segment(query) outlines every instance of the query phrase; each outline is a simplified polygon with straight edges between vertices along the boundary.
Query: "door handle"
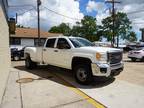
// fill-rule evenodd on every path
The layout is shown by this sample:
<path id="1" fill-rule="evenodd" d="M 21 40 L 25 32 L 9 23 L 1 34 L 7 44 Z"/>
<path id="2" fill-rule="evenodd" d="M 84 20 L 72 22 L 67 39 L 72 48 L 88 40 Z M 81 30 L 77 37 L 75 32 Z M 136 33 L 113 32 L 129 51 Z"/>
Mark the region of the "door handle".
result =
<path id="1" fill-rule="evenodd" d="M 43 51 L 46 51 L 46 49 L 43 49 Z"/>
<path id="2" fill-rule="evenodd" d="M 54 52 L 58 52 L 58 50 L 54 50 Z"/>

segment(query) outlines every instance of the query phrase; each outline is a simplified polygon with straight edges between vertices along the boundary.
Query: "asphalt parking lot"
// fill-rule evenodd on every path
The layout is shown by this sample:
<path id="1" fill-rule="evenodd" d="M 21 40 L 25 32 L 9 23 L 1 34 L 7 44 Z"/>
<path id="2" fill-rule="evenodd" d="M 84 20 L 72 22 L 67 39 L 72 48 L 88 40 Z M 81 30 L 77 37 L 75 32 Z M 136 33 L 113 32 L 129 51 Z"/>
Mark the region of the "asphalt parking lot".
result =
<path id="1" fill-rule="evenodd" d="M 33 70 L 26 70 L 24 66 L 24 61 L 18 61 L 12 62 L 12 67 L 9 77 L 8 82 L 3 100 L 1 108 L 13 108 L 11 107 L 18 108 L 64 108 L 95 108 L 93 107 L 102 108 L 106 107 L 111 108 L 137 108 L 135 107 L 143 108 L 144 104 L 144 68 L 144 62 L 131 62 L 127 57 L 125 53 L 124 56 L 124 65 L 125 69 L 124 70 L 120 75 L 115 78 L 112 78 L 105 81 L 101 81 L 97 79 L 90 85 L 88 86 L 84 86 L 77 84 L 72 76 L 72 74 L 70 71 L 51 66 L 40 66 L 37 68 Z M 22 79 L 22 78 L 26 78 L 27 79 Z M 17 80 L 20 79 L 22 80 Z"/>

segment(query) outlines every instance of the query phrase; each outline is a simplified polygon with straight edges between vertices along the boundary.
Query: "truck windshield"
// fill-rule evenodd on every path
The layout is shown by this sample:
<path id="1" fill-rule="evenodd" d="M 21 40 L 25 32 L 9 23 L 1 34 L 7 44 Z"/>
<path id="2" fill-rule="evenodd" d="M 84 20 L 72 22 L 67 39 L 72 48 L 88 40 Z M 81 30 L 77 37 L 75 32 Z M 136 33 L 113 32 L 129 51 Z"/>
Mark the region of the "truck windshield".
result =
<path id="1" fill-rule="evenodd" d="M 69 38 L 69 39 L 76 48 L 80 47 L 93 46 L 95 45 L 91 42 L 83 38 L 77 37 L 75 38 Z"/>

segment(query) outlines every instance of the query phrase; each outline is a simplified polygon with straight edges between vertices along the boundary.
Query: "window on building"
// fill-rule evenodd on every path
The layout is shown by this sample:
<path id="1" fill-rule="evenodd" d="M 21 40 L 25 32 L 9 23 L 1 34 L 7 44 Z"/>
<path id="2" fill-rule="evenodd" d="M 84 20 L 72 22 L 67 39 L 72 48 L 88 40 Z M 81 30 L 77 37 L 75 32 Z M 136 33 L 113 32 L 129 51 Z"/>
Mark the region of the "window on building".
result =
<path id="1" fill-rule="evenodd" d="M 46 39 L 40 39 L 40 46 L 43 46 L 45 42 Z M 37 46 L 38 46 L 38 39 L 34 39 L 34 45 Z"/>
<path id="2" fill-rule="evenodd" d="M 41 45 L 43 46 L 45 43 L 46 39 L 41 39 Z"/>
<path id="3" fill-rule="evenodd" d="M 21 45 L 21 39 L 19 38 L 10 38 L 10 44 L 13 45 Z"/>

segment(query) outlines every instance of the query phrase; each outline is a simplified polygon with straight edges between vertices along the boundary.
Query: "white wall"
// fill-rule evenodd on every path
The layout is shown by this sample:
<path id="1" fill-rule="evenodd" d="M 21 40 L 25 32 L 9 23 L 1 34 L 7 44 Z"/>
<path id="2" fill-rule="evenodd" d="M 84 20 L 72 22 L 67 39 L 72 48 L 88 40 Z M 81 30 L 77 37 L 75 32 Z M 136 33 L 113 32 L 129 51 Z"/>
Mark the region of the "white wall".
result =
<path id="1" fill-rule="evenodd" d="M 2 5 L 2 1 L 0 0 L 0 102 L 1 104 L 2 97 L 5 89 L 8 76 L 10 67 L 10 58 L 9 43 L 9 36 L 8 29 L 8 25 L 6 21 L 5 16 L 2 10 L 1 3 Z"/>
<path id="2" fill-rule="evenodd" d="M 23 39 L 22 37 L 21 41 L 21 45 L 28 46 L 34 46 L 34 39 Z"/>

